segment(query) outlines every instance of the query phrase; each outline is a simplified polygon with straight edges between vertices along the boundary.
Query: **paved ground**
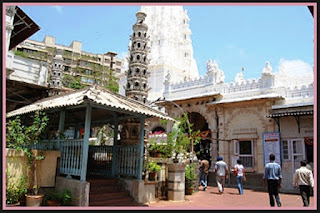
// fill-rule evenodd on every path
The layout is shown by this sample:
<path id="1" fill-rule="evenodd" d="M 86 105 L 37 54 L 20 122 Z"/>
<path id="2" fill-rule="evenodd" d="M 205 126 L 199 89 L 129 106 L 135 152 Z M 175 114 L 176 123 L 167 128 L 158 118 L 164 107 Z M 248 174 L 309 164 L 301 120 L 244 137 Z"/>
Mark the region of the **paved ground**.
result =
<path id="1" fill-rule="evenodd" d="M 149 207 L 168 208 L 172 209 L 173 208 L 200 209 L 225 209 L 240 208 L 246 209 L 250 208 L 255 209 L 264 209 L 269 208 L 269 199 L 267 191 L 256 191 L 245 189 L 243 195 L 239 195 L 237 188 L 226 188 L 224 194 L 220 195 L 219 196 L 217 187 L 208 187 L 207 191 L 199 191 L 191 195 L 187 195 L 184 202 L 177 202 L 167 201 L 161 200 L 155 203 L 148 204 Z M 295 209 L 300 208 L 301 210 L 303 204 L 300 195 L 294 194 L 286 194 L 280 193 L 280 200 L 282 204 L 280 208 Z M 309 208 L 316 209 L 313 201 L 315 197 L 311 197 L 311 204 Z M 275 209 L 280 209 L 277 207 L 272 207 Z"/>

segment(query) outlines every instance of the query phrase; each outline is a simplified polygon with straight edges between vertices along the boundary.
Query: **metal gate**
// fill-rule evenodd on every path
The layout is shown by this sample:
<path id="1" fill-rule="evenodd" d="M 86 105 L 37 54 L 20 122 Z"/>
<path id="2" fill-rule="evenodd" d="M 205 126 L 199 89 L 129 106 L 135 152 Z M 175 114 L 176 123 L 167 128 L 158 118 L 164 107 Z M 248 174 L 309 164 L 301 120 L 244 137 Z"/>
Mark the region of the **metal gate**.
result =
<path id="1" fill-rule="evenodd" d="M 93 177 L 112 177 L 112 160 L 113 146 L 94 146 L 90 145 L 89 147 L 88 160 L 87 175 Z"/>

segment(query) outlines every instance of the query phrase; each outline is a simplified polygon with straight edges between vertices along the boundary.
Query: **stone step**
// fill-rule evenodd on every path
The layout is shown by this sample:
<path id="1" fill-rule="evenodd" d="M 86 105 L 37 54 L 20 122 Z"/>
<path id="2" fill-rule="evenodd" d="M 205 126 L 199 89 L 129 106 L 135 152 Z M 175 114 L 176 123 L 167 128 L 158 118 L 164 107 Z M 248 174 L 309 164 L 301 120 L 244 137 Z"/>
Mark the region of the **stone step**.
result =
<path id="1" fill-rule="evenodd" d="M 124 197 L 126 198 L 120 198 L 104 200 L 96 201 L 91 201 L 89 202 L 89 206 L 133 206 L 138 205 L 134 202 L 133 198 L 129 197 Z"/>
<path id="2" fill-rule="evenodd" d="M 97 201 L 113 199 L 124 198 L 129 197 L 130 195 L 128 191 L 120 191 L 122 192 L 117 192 L 101 193 L 90 193 L 89 198 L 90 202 L 93 201 Z"/>
<path id="3" fill-rule="evenodd" d="M 114 185 L 118 185 L 119 183 L 120 182 L 116 179 L 90 179 L 86 180 L 91 183 L 89 184 L 92 186 L 101 186 Z"/>
<path id="4" fill-rule="evenodd" d="M 103 186 L 90 186 L 90 194 L 93 193 L 102 193 L 117 192 L 121 192 L 123 191 L 123 187 L 120 185 L 107 185 Z"/>

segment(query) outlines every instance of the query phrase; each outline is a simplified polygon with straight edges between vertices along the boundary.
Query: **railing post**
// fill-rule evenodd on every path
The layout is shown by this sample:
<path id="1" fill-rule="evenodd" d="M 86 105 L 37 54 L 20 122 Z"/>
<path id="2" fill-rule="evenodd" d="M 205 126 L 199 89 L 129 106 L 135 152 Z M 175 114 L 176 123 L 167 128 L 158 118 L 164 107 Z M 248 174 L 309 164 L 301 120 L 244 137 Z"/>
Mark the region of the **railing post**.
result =
<path id="1" fill-rule="evenodd" d="M 116 150 L 117 146 L 118 134 L 118 129 L 119 121 L 117 120 L 115 120 L 114 125 L 114 140 L 112 150 L 112 176 L 113 178 L 117 171 L 116 165 L 117 166 L 116 162 L 117 160 L 117 148 Z"/>
<path id="2" fill-rule="evenodd" d="M 145 117 L 141 117 L 140 120 L 140 149 L 139 164 L 138 179 L 141 180 L 142 178 L 142 173 L 143 161 L 144 141 L 144 129 L 145 121 Z"/>
<path id="3" fill-rule="evenodd" d="M 86 181 L 87 166 L 88 156 L 89 141 L 90 131 L 91 117 L 92 107 L 89 103 L 86 108 L 85 123 L 85 128 L 83 144 L 82 162 L 81 175 L 80 180 L 82 181 Z"/>
<path id="4" fill-rule="evenodd" d="M 64 111 L 60 111 L 60 115 L 59 126 L 59 130 L 58 130 L 59 132 L 57 144 L 59 150 L 60 148 L 60 139 L 61 141 L 60 137 L 60 133 L 63 133 L 64 131 L 65 115 L 65 111 L 63 110 Z"/>

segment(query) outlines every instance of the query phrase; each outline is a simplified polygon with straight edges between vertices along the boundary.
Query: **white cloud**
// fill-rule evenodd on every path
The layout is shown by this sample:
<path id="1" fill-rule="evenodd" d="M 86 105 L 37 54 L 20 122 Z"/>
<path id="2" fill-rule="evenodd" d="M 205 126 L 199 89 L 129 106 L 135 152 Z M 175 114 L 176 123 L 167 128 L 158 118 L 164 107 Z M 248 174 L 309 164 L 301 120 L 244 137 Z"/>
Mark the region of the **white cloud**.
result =
<path id="1" fill-rule="evenodd" d="M 128 58 L 128 52 L 120 52 L 122 53 L 118 54 L 118 58 L 121 59 L 123 59 L 123 63 L 121 69 L 121 73 L 125 72 L 128 68 L 128 62 L 126 58 L 127 56 Z"/>
<path id="2" fill-rule="evenodd" d="M 314 78 L 313 67 L 309 64 L 301 60 L 292 60 L 280 59 L 279 65 L 277 70 L 278 71 L 274 73 L 276 77 L 276 82 L 275 84 L 279 86 L 291 87 L 292 88 L 296 86 L 308 85 L 314 82 Z"/>
<path id="3" fill-rule="evenodd" d="M 313 74 L 313 67 L 309 64 L 301 60 L 292 60 L 280 59 L 279 65 L 278 68 L 278 73 L 284 72 L 286 75 L 298 77 L 298 76 L 302 76 L 306 75 Z"/>
<path id="4" fill-rule="evenodd" d="M 56 9 L 58 13 L 62 14 L 62 11 L 63 7 L 61 6 L 54 6 L 52 7 Z"/>

